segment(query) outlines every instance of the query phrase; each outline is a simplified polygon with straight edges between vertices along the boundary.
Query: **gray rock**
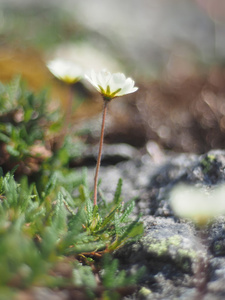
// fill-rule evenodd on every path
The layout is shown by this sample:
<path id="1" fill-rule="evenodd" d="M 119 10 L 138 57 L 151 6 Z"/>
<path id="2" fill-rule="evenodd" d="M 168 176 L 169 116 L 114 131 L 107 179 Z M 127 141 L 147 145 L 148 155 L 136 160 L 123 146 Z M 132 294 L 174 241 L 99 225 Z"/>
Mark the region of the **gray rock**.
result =
<path id="1" fill-rule="evenodd" d="M 224 281 L 225 277 L 225 217 L 218 217 L 214 223 L 198 231 L 191 223 L 176 219 L 169 205 L 168 193 L 176 184 L 183 183 L 199 186 L 205 186 L 209 188 L 225 181 L 225 151 L 219 150 L 214 150 L 202 155 L 183 154 L 169 157 L 162 165 L 151 168 L 151 172 L 146 172 L 151 166 L 152 161 L 146 159 L 145 164 L 136 161 L 119 164 L 122 173 L 125 177 L 125 181 L 129 179 L 139 194 L 137 204 L 139 208 L 138 212 L 144 212 L 142 219 L 145 229 L 144 235 L 138 242 L 127 245 L 117 251 L 114 255 L 119 258 L 124 268 L 133 272 L 142 266 L 146 266 L 146 273 L 139 286 L 139 291 L 129 299 L 204 299 L 224 299 L 225 295 Z M 139 190 L 134 179 L 134 171 L 139 177 L 148 176 L 148 180 L 144 181 Z M 206 281 L 204 288 L 204 297 L 195 286 L 200 286 L 201 281 Z M 132 172 L 124 173 L 128 166 Z M 133 168 L 129 165 L 133 164 Z"/>
<path id="2" fill-rule="evenodd" d="M 123 263 L 125 268 L 133 272 L 133 269 L 144 266 L 146 267 L 146 272 L 141 284 L 142 287 L 137 295 L 137 299 L 174 299 L 177 297 L 184 297 L 181 299 L 190 299 L 190 295 L 194 294 L 193 287 L 193 267 L 199 254 L 199 243 L 194 235 L 194 231 L 191 225 L 178 223 L 171 219 L 167 219 L 158 217 L 146 217 L 143 219 L 145 226 L 145 235 L 141 238 L 139 242 L 124 247 L 117 251 L 116 255 Z"/>
<path id="3" fill-rule="evenodd" d="M 225 217 L 218 217 L 214 223 L 201 230 L 197 230 L 191 222 L 180 220 L 174 216 L 169 204 L 169 191 L 178 184 L 182 183 L 210 188 L 225 181 L 225 150 L 213 150 L 203 155 L 187 154 L 168 154 L 157 165 L 150 156 L 135 153 L 131 159 L 112 165 L 101 167 L 100 176 L 102 180 L 101 187 L 108 199 L 112 199 L 118 178 L 123 178 L 123 194 L 124 202 L 136 196 L 136 208 L 134 212 L 134 217 L 140 213 L 144 214 L 141 218 L 144 224 L 144 236 L 137 242 L 126 245 L 113 254 L 120 260 L 121 267 L 132 273 L 136 272 L 140 267 L 145 266 L 146 270 L 145 274 L 138 286 L 136 293 L 126 299 L 141 299 L 145 300 L 156 299 L 170 300 L 179 299 L 188 300 L 205 299 L 209 300 L 214 299 L 222 300 L 225 296 L 224 282 L 225 278 Z M 200 286 L 202 280 L 204 288 L 204 297 L 198 294 L 196 286 Z M 89 181 L 93 180 L 93 169 L 88 169 Z"/>
<path id="4" fill-rule="evenodd" d="M 145 235 L 136 243 L 130 245 L 128 253 L 125 248 L 118 251 L 119 255 L 123 255 L 123 250 L 126 250 L 126 256 L 125 260 L 129 263 L 137 263 L 145 261 L 147 265 L 151 266 L 151 269 L 161 270 L 165 270 L 166 273 L 172 272 L 175 267 L 188 273 L 192 273 L 192 264 L 196 257 L 199 247 L 198 242 L 195 237 L 193 227 L 189 224 L 181 223 L 177 223 L 171 218 L 167 219 L 159 217 L 155 218 L 156 217 L 144 217 L 143 220 L 145 228 Z M 158 265 L 155 264 L 157 258 Z"/>
<path id="5" fill-rule="evenodd" d="M 169 205 L 168 195 L 171 190 L 176 184 L 183 183 L 198 186 L 205 186 L 210 187 L 225 182 L 225 151 L 221 150 L 213 150 L 203 155 L 183 154 L 172 157 L 157 170 L 155 174 L 151 177 L 150 182 L 148 187 L 149 191 L 149 202 L 150 213 L 157 216 L 172 216 L 173 214 Z"/>

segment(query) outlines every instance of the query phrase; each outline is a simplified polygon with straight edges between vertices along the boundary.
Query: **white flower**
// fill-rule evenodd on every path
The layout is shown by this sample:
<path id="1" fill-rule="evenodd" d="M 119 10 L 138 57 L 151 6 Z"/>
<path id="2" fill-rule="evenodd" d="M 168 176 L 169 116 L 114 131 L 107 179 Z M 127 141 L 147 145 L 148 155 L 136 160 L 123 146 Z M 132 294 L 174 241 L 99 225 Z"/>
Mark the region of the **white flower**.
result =
<path id="1" fill-rule="evenodd" d="M 59 79 L 69 84 L 73 84 L 81 79 L 82 75 L 82 72 L 81 68 L 71 61 L 58 59 L 57 59 L 50 61 L 47 65 L 48 68 L 53 75 Z"/>
<path id="2" fill-rule="evenodd" d="M 198 224 L 199 226 L 203 226 L 217 216 L 225 214 L 225 185 L 218 186 L 214 189 L 210 190 L 183 185 L 179 185 L 171 192 L 170 196 L 170 200 L 171 206 L 174 211 L 176 215 L 182 218 L 186 218 L 191 220 Z"/>
<path id="3" fill-rule="evenodd" d="M 97 73 L 93 70 L 87 75 L 85 75 L 86 79 L 101 93 L 104 99 L 109 101 L 110 100 L 116 97 L 122 96 L 131 93 L 135 92 L 138 88 L 134 86 L 135 82 L 130 78 L 126 78 L 124 74 L 122 73 L 115 73 L 111 74 L 111 73 L 105 70 L 103 70 Z"/>

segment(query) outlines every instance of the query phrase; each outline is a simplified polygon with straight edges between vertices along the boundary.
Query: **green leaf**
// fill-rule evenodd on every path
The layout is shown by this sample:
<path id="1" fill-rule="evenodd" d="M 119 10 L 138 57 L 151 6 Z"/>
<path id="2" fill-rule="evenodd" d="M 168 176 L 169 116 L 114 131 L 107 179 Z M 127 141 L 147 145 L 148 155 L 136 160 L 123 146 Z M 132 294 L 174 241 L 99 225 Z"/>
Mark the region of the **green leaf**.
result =
<path id="1" fill-rule="evenodd" d="M 7 145 L 6 148 L 7 152 L 12 156 L 15 157 L 19 157 L 20 156 L 20 152 L 12 147 L 11 145 Z"/>
<path id="2" fill-rule="evenodd" d="M 124 208 L 124 211 L 120 219 L 120 221 L 121 223 L 126 222 L 128 217 L 131 213 L 133 210 L 135 206 L 135 202 L 132 200 L 127 203 L 126 204 Z"/>
<path id="3" fill-rule="evenodd" d="M 31 119 L 34 112 L 33 109 L 26 109 L 24 113 L 24 121 L 27 122 Z"/>
<path id="4" fill-rule="evenodd" d="M 73 280 L 74 284 L 78 287 L 84 287 L 94 289 L 97 287 L 97 282 L 90 266 L 84 266 L 80 264 L 77 263 L 73 271 Z"/>
<path id="5" fill-rule="evenodd" d="M 46 185 L 44 190 L 42 194 L 42 198 L 43 198 L 49 195 L 53 190 L 56 186 L 57 181 L 57 177 L 55 173 L 53 173 Z"/>
<path id="6" fill-rule="evenodd" d="M 10 142 L 10 138 L 5 134 L 1 132 L 0 133 L 0 140 L 5 143 L 9 143 Z"/>
<path id="7" fill-rule="evenodd" d="M 113 202 L 116 204 L 120 203 L 121 202 L 120 195 L 121 197 L 122 186 L 123 182 L 121 178 L 118 180 L 118 181 L 116 190 L 114 196 Z"/>
<path id="8" fill-rule="evenodd" d="M 127 226 L 123 233 L 123 234 L 120 235 L 116 241 L 109 246 L 109 250 L 111 250 L 112 251 L 121 246 L 128 241 L 136 240 L 141 237 L 144 231 L 144 228 L 142 223 L 138 222 L 138 220 L 136 220 Z"/>
<path id="9" fill-rule="evenodd" d="M 12 109 L 16 107 L 13 107 L 13 105 L 16 101 L 17 95 L 19 91 L 20 80 L 20 76 L 16 76 L 10 83 L 8 86 L 8 99 L 11 104 L 12 104 Z"/>

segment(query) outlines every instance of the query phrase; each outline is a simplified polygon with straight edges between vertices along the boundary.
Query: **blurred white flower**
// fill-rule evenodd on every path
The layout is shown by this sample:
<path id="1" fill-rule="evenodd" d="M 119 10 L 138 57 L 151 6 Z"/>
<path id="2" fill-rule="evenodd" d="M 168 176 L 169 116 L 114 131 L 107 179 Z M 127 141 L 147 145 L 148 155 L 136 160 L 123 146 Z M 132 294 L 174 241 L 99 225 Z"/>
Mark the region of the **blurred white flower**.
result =
<path id="1" fill-rule="evenodd" d="M 82 78 L 83 74 L 82 69 L 72 61 L 57 59 L 56 59 L 49 62 L 48 62 L 47 66 L 50 71 L 54 76 L 68 84 L 73 84 L 80 80 Z"/>
<path id="2" fill-rule="evenodd" d="M 200 226 L 204 226 L 213 219 L 218 216 L 225 214 L 225 185 L 218 186 L 215 189 L 209 190 L 202 188 L 193 187 L 185 185 L 180 185 L 174 188 L 170 194 L 170 204 L 176 215 L 182 218 L 190 219 Z"/>
<path id="3" fill-rule="evenodd" d="M 48 55 L 57 58 L 66 58 L 66 59 L 74 62 L 84 70 L 88 71 L 89 70 L 99 70 L 104 69 L 111 70 L 114 72 L 122 67 L 120 63 L 116 59 L 109 55 L 107 51 L 103 52 L 93 45 L 87 41 L 81 41 L 74 43 L 75 42 L 67 43 L 63 42 L 63 44 L 57 46 L 54 52 L 51 51 Z"/>
<path id="4" fill-rule="evenodd" d="M 127 94 L 132 93 L 138 90 L 138 88 L 134 86 L 135 82 L 130 78 L 126 78 L 124 74 L 122 73 L 114 73 L 112 74 L 104 69 L 104 70 L 101 71 L 97 73 L 93 70 L 87 75 L 85 75 L 86 79 L 101 93 L 104 99 L 109 101 L 110 100 L 116 97 L 122 96 Z"/>

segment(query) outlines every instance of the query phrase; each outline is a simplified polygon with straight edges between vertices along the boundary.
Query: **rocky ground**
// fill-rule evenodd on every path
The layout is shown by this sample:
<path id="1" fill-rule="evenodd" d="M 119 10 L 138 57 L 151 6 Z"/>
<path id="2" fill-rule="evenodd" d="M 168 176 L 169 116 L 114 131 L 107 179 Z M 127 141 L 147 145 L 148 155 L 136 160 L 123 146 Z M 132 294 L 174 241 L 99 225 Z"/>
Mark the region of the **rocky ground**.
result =
<path id="1" fill-rule="evenodd" d="M 139 299 L 143 300 L 154 299 L 172 300 L 176 299 L 221 300 L 225 298 L 225 219 L 222 215 L 216 221 L 201 232 L 190 222 L 177 218 L 170 207 L 169 193 L 173 187 L 182 182 L 196 186 L 206 185 L 209 189 L 214 186 L 225 181 L 225 150 L 207 150 L 225 147 L 225 90 L 224 86 L 225 72 L 221 62 L 224 61 L 224 14 L 221 13 L 221 20 L 210 15 L 197 4 L 204 1 L 173 0 L 161 1 L 152 0 L 96 1 L 68 0 L 63 2 L 63 7 L 69 9 L 81 25 L 90 30 L 87 41 L 101 52 L 112 53 L 132 70 L 131 76 L 140 78 L 138 84 L 139 92 L 119 102 L 115 101 L 110 108 L 109 117 L 114 125 L 106 136 L 106 142 L 113 143 L 125 142 L 131 144 L 104 145 L 104 155 L 100 172 L 101 188 L 108 200 L 112 199 L 118 179 L 123 178 L 123 194 L 124 202 L 135 197 L 136 203 L 133 218 L 140 214 L 145 227 L 144 235 L 140 241 L 125 246 L 114 254 L 120 261 L 121 267 L 132 273 L 144 266 L 146 271 L 135 293 L 125 299 Z M 72 167 L 88 166 L 89 183 L 92 184 L 96 158 L 92 153 L 97 153 L 97 149 L 90 149 L 82 158 L 81 162 L 75 161 Z M 44 288 L 37 287 L 34 292 L 36 299 L 61 300 L 70 298 L 69 291 L 54 292 Z M 32 0 L 4 0 L 0 2 L 26 7 L 37 2 Z M 145 74 L 155 76 L 160 69 L 160 81 L 144 82 Z M 205 71 L 201 68 L 213 60 L 217 62 Z M 137 150 L 148 142 L 147 151 Z M 27 295 L 20 294 L 19 300 L 30 299 Z M 95 144 L 99 136 L 98 132 L 91 142 Z M 164 152 L 161 148 L 182 153 Z M 54 4 L 62 1 L 47 1 Z M 47 3 L 43 0 L 39 3 Z M 202 155 L 195 153 L 207 153 Z"/>
<path id="2" fill-rule="evenodd" d="M 137 150 L 125 145 L 118 145 L 116 157 L 118 162 L 113 166 L 107 166 L 108 159 L 115 157 L 115 152 L 110 152 L 112 146 L 106 147 L 106 155 L 103 159 L 103 166 L 100 172 L 102 190 L 110 197 L 115 189 L 116 182 L 119 178 L 123 178 L 123 197 L 125 201 L 133 197 L 136 198 L 135 217 L 141 212 L 146 231 L 140 241 L 125 246 L 114 254 L 119 258 L 123 267 L 131 272 L 135 272 L 140 267 L 145 266 L 146 270 L 136 293 L 125 299 L 200 299 L 215 300 L 224 299 L 225 295 L 224 281 L 225 275 L 225 219 L 222 215 L 212 224 L 200 231 L 191 222 L 179 219 L 174 215 L 169 202 L 169 193 L 173 187 L 182 182 L 196 186 L 206 185 L 210 188 L 225 181 L 225 151 L 219 150 L 213 150 L 203 155 L 187 154 L 161 154 L 160 159 L 156 160 L 148 154 L 137 154 Z M 92 181 L 94 168 L 90 167 L 88 173 Z M 129 155 L 117 154 L 127 152 Z"/>

